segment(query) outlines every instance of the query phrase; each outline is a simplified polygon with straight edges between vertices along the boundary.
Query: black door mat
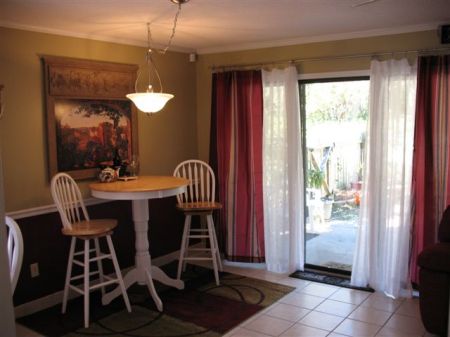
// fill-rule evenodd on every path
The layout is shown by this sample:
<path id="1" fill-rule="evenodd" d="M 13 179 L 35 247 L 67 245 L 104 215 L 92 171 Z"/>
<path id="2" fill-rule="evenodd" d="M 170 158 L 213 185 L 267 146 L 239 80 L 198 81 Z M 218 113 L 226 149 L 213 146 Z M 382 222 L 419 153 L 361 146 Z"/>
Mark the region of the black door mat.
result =
<path id="1" fill-rule="evenodd" d="M 305 271 L 297 271 L 288 276 L 295 278 L 311 281 L 343 287 L 353 289 L 366 291 L 370 292 L 374 292 L 374 289 L 367 287 L 359 287 L 350 285 L 350 280 L 344 277 L 335 276 L 320 274 L 315 272 Z"/>

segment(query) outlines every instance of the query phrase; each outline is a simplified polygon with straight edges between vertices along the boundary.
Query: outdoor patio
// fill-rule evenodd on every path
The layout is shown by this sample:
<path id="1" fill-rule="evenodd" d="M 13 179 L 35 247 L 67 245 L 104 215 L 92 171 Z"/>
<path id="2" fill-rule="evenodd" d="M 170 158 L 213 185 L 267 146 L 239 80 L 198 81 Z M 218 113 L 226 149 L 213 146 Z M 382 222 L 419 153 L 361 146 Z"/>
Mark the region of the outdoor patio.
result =
<path id="1" fill-rule="evenodd" d="M 344 201 L 335 201 L 332 206 L 332 211 L 330 219 L 314 219 L 312 223 L 307 218 L 306 229 L 306 262 L 310 264 L 333 268 L 347 271 L 351 271 L 358 227 L 358 217 L 359 207 L 355 203 L 355 198 Z"/>

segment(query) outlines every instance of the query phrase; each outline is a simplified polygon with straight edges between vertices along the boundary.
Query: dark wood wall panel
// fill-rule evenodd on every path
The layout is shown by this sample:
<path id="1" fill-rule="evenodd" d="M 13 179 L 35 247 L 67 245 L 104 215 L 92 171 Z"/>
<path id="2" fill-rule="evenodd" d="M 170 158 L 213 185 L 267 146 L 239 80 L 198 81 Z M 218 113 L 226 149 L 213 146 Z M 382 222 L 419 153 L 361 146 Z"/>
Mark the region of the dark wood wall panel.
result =
<path id="1" fill-rule="evenodd" d="M 63 289 L 65 277 L 70 242 L 70 238 L 61 235 L 61 223 L 58 213 L 50 213 L 17 220 L 22 232 L 24 243 L 24 257 L 21 271 L 14 296 L 14 302 L 15 306 L 52 294 Z M 170 198 L 155 199 L 149 200 L 149 209 L 150 213 L 149 228 L 150 253 L 153 258 L 168 254 L 180 248 L 182 229 L 184 218 L 182 213 L 175 209 L 176 200 L 174 196 Z M 116 218 L 120 222 L 112 237 L 121 269 L 134 265 L 135 240 L 132 220 L 131 201 L 116 201 L 87 207 L 91 218 Z M 30 270 L 30 264 L 38 262 L 40 276 L 31 279 Z"/>

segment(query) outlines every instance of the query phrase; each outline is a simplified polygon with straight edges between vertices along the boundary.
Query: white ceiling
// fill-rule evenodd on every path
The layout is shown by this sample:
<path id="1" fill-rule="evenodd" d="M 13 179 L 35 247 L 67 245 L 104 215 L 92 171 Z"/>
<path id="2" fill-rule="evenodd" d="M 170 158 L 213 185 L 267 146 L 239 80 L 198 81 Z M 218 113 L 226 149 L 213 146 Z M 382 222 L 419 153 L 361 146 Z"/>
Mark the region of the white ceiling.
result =
<path id="1" fill-rule="evenodd" d="M 182 6 L 175 37 L 173 43 L 174 49 L 202 53 L 283 45 L 306 42 L 434 29 L 441 23 L 450 23 L 450 0 L 191 0 Z M 153 41 L 165 45 L 170 35 L 174 16 L 178 6 L 167 0 L 0 0 L 0 26 L 16 28 L 139 45 L 146 45 L 146 22 L 151 22 Z"/>

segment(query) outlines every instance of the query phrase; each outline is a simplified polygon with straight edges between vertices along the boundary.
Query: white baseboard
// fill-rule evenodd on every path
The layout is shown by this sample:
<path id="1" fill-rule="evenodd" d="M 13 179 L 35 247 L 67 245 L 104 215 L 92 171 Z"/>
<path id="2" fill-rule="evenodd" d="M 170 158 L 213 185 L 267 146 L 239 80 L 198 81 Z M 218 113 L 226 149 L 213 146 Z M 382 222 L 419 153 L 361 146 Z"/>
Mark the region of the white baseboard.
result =
<path id="1" fill-rule="evenodd" d="M 58 304 L 62 303 L 63 294 L 63 290 L 51 294 L 37 299 L 17 306 L 15 308 L 15 317 L 17 318 L 29 315 L 34 313 L 48 308 Z M 179 258 L 179 250 L 159 257 L 152 260 L 152 264 L 156 266 L 161 266 L 167 264 L 176 260 Z M 81 295 L 73 291 L 69 292 L 69 299 L 72 299 L 81 296 Z M 125 275 L 130 268 L 132 267 L 122 270 L 122 274 Z"/>
<path id="2" fill-rule="evenodd" d="M 256 269 L 260 269 L 265 270 L 266 268 L 266 263 L 258 263 L 240 262 L 230 261 L 225 259 L 224 261 L 223 259 L 223 264 L 226 266 L 236 267 L 247 268 Z"/>

